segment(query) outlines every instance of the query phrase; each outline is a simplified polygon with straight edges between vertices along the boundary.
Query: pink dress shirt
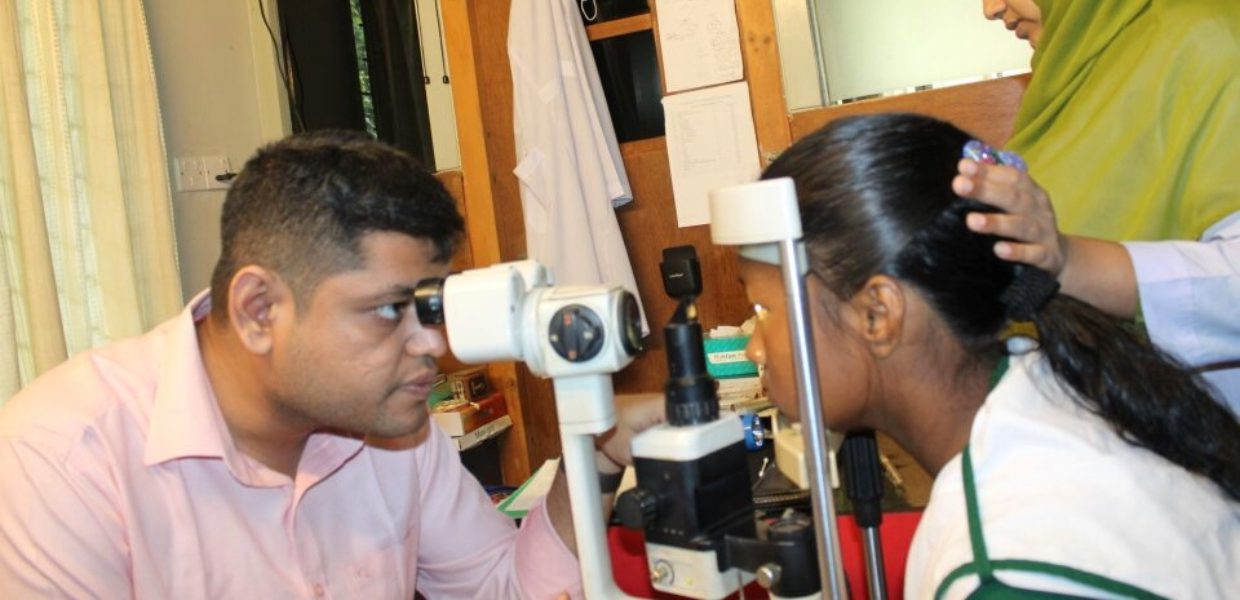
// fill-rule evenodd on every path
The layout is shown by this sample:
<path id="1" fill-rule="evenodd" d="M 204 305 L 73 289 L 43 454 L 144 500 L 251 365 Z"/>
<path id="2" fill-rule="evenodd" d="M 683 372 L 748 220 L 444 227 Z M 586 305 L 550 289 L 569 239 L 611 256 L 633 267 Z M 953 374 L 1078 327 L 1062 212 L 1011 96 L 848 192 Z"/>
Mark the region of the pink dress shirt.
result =
<path id="1" fill-rule="evenodd" d="M 519 530 L 494 508 L 479 484 L 462 466 L 451 441 L 436 427 L 413 449 L 387 450 L 334 434 L 314 434 L 309 439 L 294 480 L 238 452 L 219 411 L 197 348 L 194 322 L 207 314 L 209 303 L 200 294 L 181 315 L 146 334 L 76 356 L 28 386 L 0 410 L 0 595 L 7 598 L 52 597 L 93 598 L 413 598 L 415 586 L 427 598 L 554 598 L 564 593 L 580 596 L 578 563 L 556 534 L 543 505 L 532 511 Z"/>

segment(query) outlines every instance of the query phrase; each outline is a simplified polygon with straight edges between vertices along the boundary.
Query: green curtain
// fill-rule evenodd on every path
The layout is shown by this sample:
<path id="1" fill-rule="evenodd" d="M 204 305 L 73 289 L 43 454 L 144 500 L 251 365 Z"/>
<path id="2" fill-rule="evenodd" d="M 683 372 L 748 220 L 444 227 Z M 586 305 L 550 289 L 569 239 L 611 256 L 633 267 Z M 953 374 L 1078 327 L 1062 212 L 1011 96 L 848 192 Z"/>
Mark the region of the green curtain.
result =
<path id="1" fill-rule="evenodd" d="M 1117 240 L 1195 239 L 1211 224 L 1240 208 L 1240 33 L 1240 2 L 1229 0 L 1037 0 L 1043 15 L 1044 30 L 1033 56 L 1033 75 L 1021 106 L 1009 148 L 1026 156 L 1032 175 L 1049 190 L 1063 231 Z"/>
<path id="2" fill-rule="evenodd" d="M 4 108 L 0 129 L 0 284 L 0 399 L 8 399 L 18 388 L 71 355 L 104 342 L 140 333 L 178 312 L 181 299 L 167 171 L 151 54 L 141 0 L 93 2 L 13 0 L 0 3 L 0 99 Z"/>

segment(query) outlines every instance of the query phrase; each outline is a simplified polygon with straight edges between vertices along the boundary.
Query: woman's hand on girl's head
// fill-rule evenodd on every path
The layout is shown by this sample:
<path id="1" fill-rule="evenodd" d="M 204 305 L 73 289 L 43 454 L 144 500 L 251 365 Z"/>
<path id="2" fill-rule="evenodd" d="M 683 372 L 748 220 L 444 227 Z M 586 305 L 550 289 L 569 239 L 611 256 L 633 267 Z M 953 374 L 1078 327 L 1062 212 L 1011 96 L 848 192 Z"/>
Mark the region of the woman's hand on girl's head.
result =
<path id="1" fill-rule="evenodd" d="M 953 190 L 960 196 L 976 200 L 1000 209 L 1004 213 L 987 213 L 975 212 L 967 214 L 966 223 L 971 231 L 1007 238 L 1011 241 L 996 242 L 994 250 L 997 256 L 1008 261 L 1030 264 L 1059 277 L 1065 266 L 1067 243 L 1065 237 L 1058 231 L 1054 212 L 1048 195 L 1027 173 L 1011 167 L 981 163 L 963 158 L 958 165 L 959 174 L 952 181 Z"/>

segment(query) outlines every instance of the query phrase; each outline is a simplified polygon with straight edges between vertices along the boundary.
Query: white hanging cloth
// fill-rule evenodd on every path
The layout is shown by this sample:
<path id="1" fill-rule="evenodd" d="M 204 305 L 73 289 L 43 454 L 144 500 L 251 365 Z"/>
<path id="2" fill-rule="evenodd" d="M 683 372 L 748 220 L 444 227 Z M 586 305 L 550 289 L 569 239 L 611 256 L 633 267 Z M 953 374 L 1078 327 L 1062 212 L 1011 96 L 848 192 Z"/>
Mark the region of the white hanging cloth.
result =
<path id="1" fill-rule="evenodd" d="M 517 167 L 513 170 L 520 182 L 528 256 L 551 268 L 556 284 L 620 284 L 637 296 L 635 279 L 614 210 L 633 199 L 588 39 L 574 0 L 512 0 L 508 36 L 508 52 L 512 68 Z M 643 307 L 642 332 L 649 332 Z"/>

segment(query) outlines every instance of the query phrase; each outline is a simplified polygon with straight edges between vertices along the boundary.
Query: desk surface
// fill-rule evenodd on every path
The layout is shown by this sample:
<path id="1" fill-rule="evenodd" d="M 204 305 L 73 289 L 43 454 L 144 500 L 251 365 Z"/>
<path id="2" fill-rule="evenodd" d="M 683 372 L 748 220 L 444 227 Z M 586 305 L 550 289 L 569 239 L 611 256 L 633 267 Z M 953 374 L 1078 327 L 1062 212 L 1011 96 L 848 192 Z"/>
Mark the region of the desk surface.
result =
<path id="1" fill-rule="evenodd" d="M 898 475 L 898 482 L 888 475 L 884 481 L 883 511 L 921 510 L 926 506 L 933 481 L 929 474 L 920 467 L 907 451 L 886 435 L 880 433 L 877 437 L 879 449 Z M 808 492 L 801 490 L 774 467 L 773 446 L 769 445 L 761 450 L 750 453 L 748 458 L 751 480 L 755 482 L 754 488 L 755 498 L 761 506 L 764 495 L 769 500 L 799 492 L 804 496 L 803 504 L 808 505 Z M 839 514 L 848 514 L 852 511 L 846 495 L 841 488 L 836 494 L 836 504 Z M 764 458 L 769 458 L 771 463 L 766 472 L 759 478 Z"/>
<path id="2" fill-rule="evenodd" d="M 879 433 L 877 436 L 880 452 L 887 457 L 901 477 L 902 482 L 901 487 L 905 499 L 910 507 L 921 509 L 925 507 L 928 501 L 933 482 L 933 478 L 915 462 L 911 455 L 885 434 Z"/>

